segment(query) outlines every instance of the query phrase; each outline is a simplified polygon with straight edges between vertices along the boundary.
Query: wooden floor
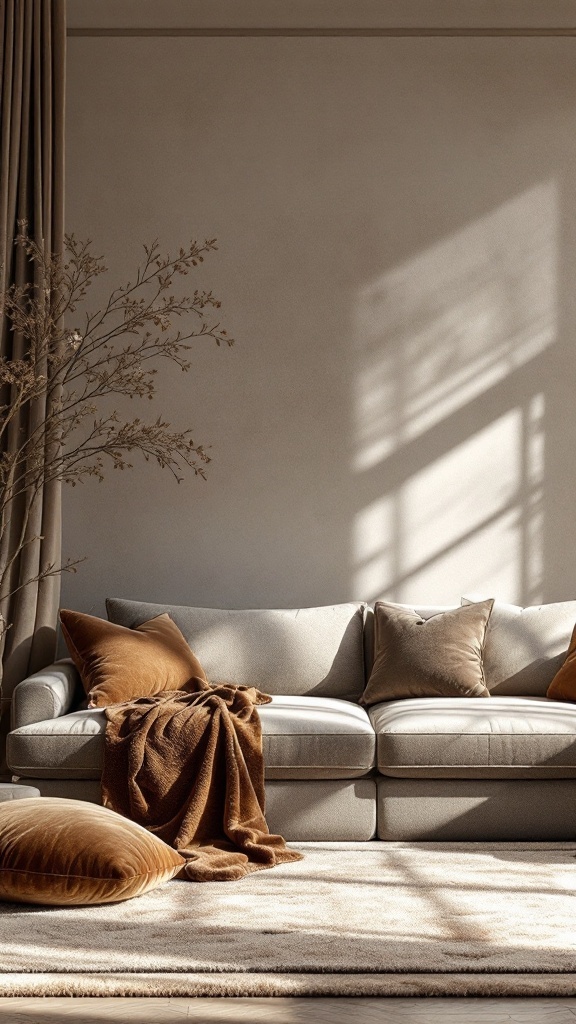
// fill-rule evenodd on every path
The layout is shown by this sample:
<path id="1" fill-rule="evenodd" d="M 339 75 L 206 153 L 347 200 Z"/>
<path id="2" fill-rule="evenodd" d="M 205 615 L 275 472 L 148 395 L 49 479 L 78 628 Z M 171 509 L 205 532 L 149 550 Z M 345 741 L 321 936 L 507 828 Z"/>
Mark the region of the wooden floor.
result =
<path id="1" fill-rule="evenodd" d="M 440 998 L 432 999 L 392 998 L 388 999 L 268 998 L 223 999 L 155 998 L 0 998 L 0 1024 L 93 1024 L 101 1021 L 138 1023 L 179 1024 L 190 1021 L 206 1024 L 226 1024 L 233 1021 L 243 1024 L 299 1024 L 304 1021 L 326 1024 L 461 1024 L 576 1024 L 576 998 L 540 999 L 484 999 Z"/>

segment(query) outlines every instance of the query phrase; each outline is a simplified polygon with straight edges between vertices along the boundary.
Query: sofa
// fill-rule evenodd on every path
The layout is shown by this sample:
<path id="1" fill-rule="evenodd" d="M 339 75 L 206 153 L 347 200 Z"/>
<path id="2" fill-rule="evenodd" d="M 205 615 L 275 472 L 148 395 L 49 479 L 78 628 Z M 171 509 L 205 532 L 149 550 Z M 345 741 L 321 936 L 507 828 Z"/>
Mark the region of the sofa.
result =
<path id="1" fill-rule="evenodd" d="M 266 784 L 266 812 L 269 828 L 291 841 L 549 841 L 573 840 L 576 833 L 576 704 L 546 698 L 548 686 L 565 659 L 576 618 L 576 601 L 523 608 L 495 601 L 483 640 L 483 670 L 490 697 L 417 697 L 387 700 L 366 708 L 359 702 L 374 663 L 374 608 L 362 602 L 298 609 L 220 610 L 113 599 L 106 601 L 109 620 L 130 628 L 168 611 L 212 680 L 254 685 L 272 696 L 272 703 L 260 707 Z M 104 749 L 105 715 L 101 708 L 88 708 L 78 672 L 70 659 L 64 658 L 19 683 L 14 692 L 11 730 L 7 738 L 7 762 L 15 780 L 36 786 L 43 795 L 101 802 L 100 783 Z M 424 623 L 448 609 L 428 606 L 414 609 Z"/>

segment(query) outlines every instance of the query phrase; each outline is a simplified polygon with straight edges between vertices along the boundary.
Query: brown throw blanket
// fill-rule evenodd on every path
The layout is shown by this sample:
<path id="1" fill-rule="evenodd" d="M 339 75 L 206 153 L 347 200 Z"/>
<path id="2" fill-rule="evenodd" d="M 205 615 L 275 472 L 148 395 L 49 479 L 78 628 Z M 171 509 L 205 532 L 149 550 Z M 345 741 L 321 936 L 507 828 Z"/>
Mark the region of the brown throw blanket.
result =
<path id="1" fill-rule="evenodd" d="M 260 720 L 255 706 L 271 702 L 271 698 L 252 687 L 223 684 L 213 686 L 197 676 L 188 685 L 194 692 L 170 691 L 105 708 L 107 720 L 102 788 L 104 805 L 145 826 L 187 859 L 178 877 L 196 881 L 239 879 L 249 872 L 302 858 L 301 854 L 287 848 L 282 837 L 270 834 L 264 816 L 264 774 Z"/>

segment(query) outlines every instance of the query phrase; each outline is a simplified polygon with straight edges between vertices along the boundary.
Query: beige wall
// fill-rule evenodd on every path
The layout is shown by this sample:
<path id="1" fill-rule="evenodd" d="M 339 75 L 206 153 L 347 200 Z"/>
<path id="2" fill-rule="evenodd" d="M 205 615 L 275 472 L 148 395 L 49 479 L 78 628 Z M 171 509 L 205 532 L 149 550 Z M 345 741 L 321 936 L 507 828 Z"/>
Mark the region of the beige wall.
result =
<path id="1" fill-rule="evenodd" d="M 576 242 L 576 38 L 108 37 L 88 35 L 69 38 L 67 222 L 78 236 L 90 235 L 109 261 L 111 285 L 129 274 L 140 244 L 158 235 L 167 249 L 193 236 L 217 236 L 220 246 L 201 279 L 222 298 L 225 319 L 238 341 L 230 352 L 199 343 L 191 375 L 161 372 L 157 410 L 213 448 L 208 480 L 176 484 L 159 471 L 139 463 L 133 471 L 64 493 L 66 554 L 89 557 L 76 575 L 64 579 L 63 604 L 101 614 L 105 595 L 226 607 L 305 605 L 384 596 L 403 601 L 451 602 L 474 592 L 525 603 L 576 596 L 575 246 Z M 132 2 L 124 24 L 134 24 L 136 6 Z"/>

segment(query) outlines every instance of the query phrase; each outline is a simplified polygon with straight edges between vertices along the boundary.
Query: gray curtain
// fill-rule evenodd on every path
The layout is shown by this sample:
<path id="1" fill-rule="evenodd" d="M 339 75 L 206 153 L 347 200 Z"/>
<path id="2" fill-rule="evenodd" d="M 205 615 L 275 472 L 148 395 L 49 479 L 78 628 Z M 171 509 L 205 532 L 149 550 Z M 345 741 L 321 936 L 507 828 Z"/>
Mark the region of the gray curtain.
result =
<path id="1" fill-rule="evenodd" d="M 4 290 L 14 282 L 24 283 L 30 273 L 29 265 L 13 244 L 19 220 L 27 220 L 30 236 L 56 254 L 63 251 L 64 163 L 64 103 L 66 32 L 65 0 L 0 0 L 0 265 L 0 287 Z M 16 682 L 51 661 L 55 652 L 57 612 L 59 601 L 59 576 L 53 576 L 18 590 L 21 585 L 38 574 L 49 563 L 60 564 L 61 522 L 60 483 L 45 485 L 29 525 L 29 537 L 38 537 L 16 561 L 10 587 L 17 593 L 3 600 L 0 609 L 10 626 L 4 644 L 2 698 L 5 711 Z M 38 402 L 17 425 L 5 445 L 16 445 L 16 430 L 21 438 L 44 418 L 46 409 Z M 24 342 L 2 323 L 0 350 L 4 357 L 17 358 L 22 354 Z M 18 509 L 13 510 L 11 524 L 13 533 L 4 539 L 9 549 L 18 528 Z"/>

